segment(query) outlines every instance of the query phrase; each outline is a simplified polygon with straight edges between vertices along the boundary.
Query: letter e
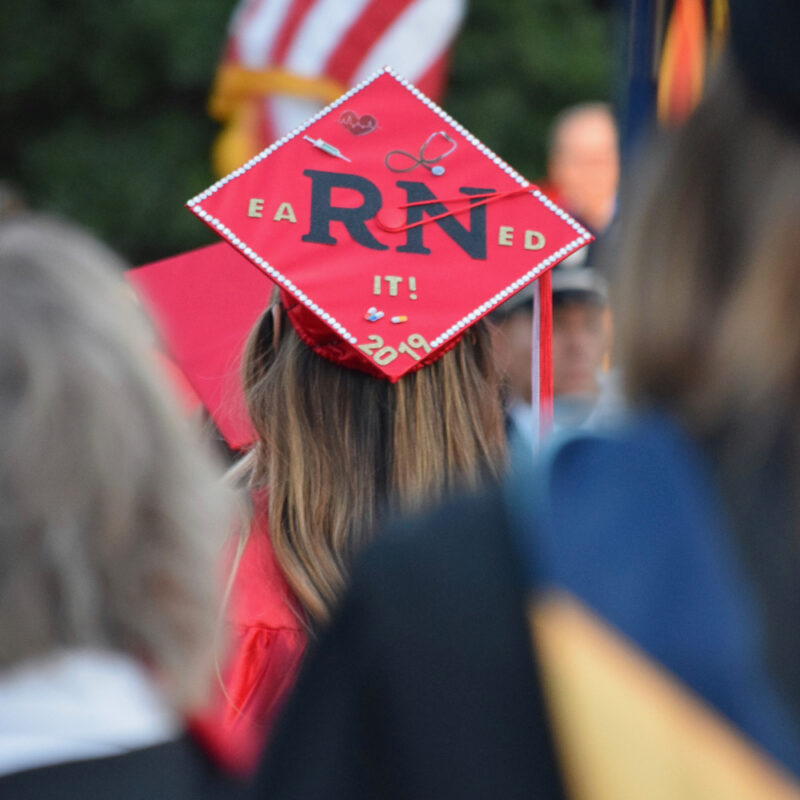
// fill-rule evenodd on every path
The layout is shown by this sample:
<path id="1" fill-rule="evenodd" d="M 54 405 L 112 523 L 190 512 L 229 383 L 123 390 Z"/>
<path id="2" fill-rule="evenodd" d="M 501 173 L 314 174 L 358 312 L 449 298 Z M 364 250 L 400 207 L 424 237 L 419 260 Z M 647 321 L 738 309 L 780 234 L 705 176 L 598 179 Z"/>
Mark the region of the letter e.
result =
<path id="1" fill-rule="evenodd" d="M 498 232 L 498 245 L 503 246 L 513 246 L 513 238 L 514 228 L 511 226 L 500 226 Z"/>

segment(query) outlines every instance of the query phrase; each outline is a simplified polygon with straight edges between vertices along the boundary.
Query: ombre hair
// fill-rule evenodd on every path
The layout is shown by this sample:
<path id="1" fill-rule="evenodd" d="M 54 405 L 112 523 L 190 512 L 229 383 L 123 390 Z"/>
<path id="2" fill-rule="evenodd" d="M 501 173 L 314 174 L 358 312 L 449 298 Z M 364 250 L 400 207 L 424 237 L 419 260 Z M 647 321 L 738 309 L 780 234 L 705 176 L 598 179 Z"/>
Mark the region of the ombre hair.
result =
<path id="1" fill-rule="evenodd" d="M 300 611 L 312 626 L 327 620 L 345 585 L 352 558 L 372 536 L 379 519 L 386 513 L 414 511 L 458 489 L 469 489 L 499 477 L 505 465 L 506 452 L 502 413 L 487 324 L 482 321 L 473 326 L 453 349 L 431 364 L 393 383 L 333 364 L 313 353 L 297 336 L 280 305 L 276 303 L 264 313 L 250 335 L 243 363 L 245 390 L 249 413 L 258 437 L 250 477 L 251 486 L 266 489 L 270 535 L 276 557 L 300 605 Z"/>
<path id="2" fill-rule="evenodd" d="M 0 669 L 67 648 L 98 648 L 127 653 L 150 667 L 172 703 L 183 711 L 202 701 L 213 677 L 218 604 L 216 560 L 230 523 L 228 500 L 209 455 L 183 421 L 155 368 L 151 333 L 123 281 L 121 261 L 87 234 L 63 222 L 31 215 L 0 222 L 0 598 Z"/>

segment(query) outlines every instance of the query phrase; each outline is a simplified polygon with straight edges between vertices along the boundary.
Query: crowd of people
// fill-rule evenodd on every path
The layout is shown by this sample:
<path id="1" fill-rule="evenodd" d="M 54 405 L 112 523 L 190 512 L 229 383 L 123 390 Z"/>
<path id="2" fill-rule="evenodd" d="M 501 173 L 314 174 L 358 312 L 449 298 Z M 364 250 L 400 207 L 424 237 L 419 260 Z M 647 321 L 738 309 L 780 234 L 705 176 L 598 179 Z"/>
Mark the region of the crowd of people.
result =
<path id="1" fill-rule="evenodd" d="M 587 247 L 564 246 L 552 270 L 552 421 L 543 442 L 536 338 L 544 309 L 534 276 L 478 294 L 479 309 L 439 340 L 405 331 L 405 309 L 463 303 L 445 262 L 404 281 L 393 273 L 398 251 L 429 259 L 432 237 L 419 227 L 433 221 L 445 246 L 481 260 L 481 206 L 522 192 L 470 188 L 469 227 L 403 174 L 405 225 L 364 223 L 377 189 L 366 178 L 307 168 L 313 194 L 307 213 L 288 192 L 276 211 L 247 194 L 246 223 L 294 227 L 295 215 L 310 214 L 307 252 L 314 253 L 289 278 L 246 249 L 222 222 L 216 227 L 276 280 L 240 354 L 241 385 L 252 438 L 246 448 L 222 454 L 178 399 L 158 351 L 162 345 L 117 256 L 74 224 L 12 207 L 0 225 L 0 798 L 467 798 L 800 797 L 800 637 L 797 632 L 800 339 L 800 88 L 787 31 L 797 30 L 800 15 L 788 0 L 761 5 L 731 0 L 731 42 L 699 106 L 683 127 L 655 137 L 618 193 L 619 157 L 613 113 L 599 102 L 568 108 L 553 122 L 544 190 Z M 361 322 L 368 331 L 402 331 L 402 344 L 361 343 L 325 309 L 357 292 L 353 278 L 328 278 L 347 261 L 368 286 Z M 457 143 L 444 133 L 445 147 L 413 164 L 441 177 Z M 358 191 L 364 205 L 333 205 L 333 196 Z M 503 258 L 512 245 L 508 225 L 497 236 Z M 391 249 L 380 239 L 399 234 L 406 243 Z M 329 159 L 332 145 L 305 137 Z M 393 372 L 399 351 L 410 366 Z"/>

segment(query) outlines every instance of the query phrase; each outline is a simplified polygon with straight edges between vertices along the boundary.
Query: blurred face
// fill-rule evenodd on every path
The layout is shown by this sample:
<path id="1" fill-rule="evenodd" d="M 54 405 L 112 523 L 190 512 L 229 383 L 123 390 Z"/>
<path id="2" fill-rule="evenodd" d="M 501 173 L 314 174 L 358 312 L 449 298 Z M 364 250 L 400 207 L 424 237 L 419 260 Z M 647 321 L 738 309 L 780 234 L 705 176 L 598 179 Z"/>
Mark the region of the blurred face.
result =
<path id="1" fill-rule="evenodd" d="M 592 396 L 598 393 L 597 375 L 602 366 L 608 343 L 608 335 L 605 309 L 589 303 L 575 302 L 553 307 L 553 383 L 555 396 L 570 395 Z"/>
<path id="2" fill-rule="evenodd" d="M 557 134 L 554 151 L 550 156 L 547 176 L 561 196 L 567 208 L 596 231 L 601 231 L 610 223 L 613 212 L 619 174 L 619 166 L 616 129 L 613 120 L 607 113 L 599 111 L 587 111 L 565 121 Z"/>

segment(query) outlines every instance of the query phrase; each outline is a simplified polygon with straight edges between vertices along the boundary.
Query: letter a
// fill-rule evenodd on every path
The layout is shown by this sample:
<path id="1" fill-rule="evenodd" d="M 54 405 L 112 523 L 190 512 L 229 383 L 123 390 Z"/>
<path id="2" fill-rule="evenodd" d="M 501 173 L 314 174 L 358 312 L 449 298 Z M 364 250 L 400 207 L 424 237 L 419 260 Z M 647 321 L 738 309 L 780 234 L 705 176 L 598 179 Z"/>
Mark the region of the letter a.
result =
<path id="1" fill-rule="evenodd" d="M 288 202 L 282 202 L 279 206 L 273 218 L 273 221 L 288 221 L 292 223 L 296 223 L 296 217 L 292 205 Z"/>

